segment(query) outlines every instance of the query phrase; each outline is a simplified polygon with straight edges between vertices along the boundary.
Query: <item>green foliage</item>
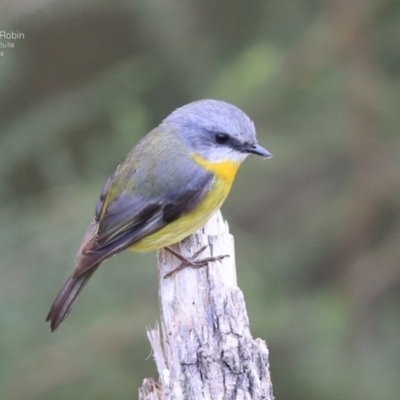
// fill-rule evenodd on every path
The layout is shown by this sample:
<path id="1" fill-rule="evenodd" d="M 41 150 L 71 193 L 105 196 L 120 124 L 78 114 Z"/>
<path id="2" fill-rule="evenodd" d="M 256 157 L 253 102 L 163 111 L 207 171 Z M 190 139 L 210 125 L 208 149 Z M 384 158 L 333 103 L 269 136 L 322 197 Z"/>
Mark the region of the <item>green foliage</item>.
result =
<path id="1" fill-rule="evenodd" d="M 260 143 L 274 154 L 272 161 L 248 160 L 242 168 L 223 211 L 235 236 L 239 282 L 246 298 L 252 333 L 268 341 L 275 397 L 283 399 L 391 399 L 399 397 L 399 339 L 400 237 L 399 78 L 400 4 L 387 1 L 319 3 L 311 0 L 281 1 L 162 2 L 80 1 L 39 4 L 35 2 L 10 6 L 0 19 L 0 30 L 23 32 L 26 36 L 0 57 L 0 355 L 0 399 L 133 399 L 143 378 L 156 375 L 144 329 L 158 317 L 155 254 L 124 253 L 106 262 L 86 290 L 73 313 L 56 334 L 51 334 L 44 319 L 52 300 L 72 269 L 74 256 L 106 178 L 137 141 L 173 109 L 195 99 L 211 97 L 233 102 L 244 109 L 256 123 Z"/>

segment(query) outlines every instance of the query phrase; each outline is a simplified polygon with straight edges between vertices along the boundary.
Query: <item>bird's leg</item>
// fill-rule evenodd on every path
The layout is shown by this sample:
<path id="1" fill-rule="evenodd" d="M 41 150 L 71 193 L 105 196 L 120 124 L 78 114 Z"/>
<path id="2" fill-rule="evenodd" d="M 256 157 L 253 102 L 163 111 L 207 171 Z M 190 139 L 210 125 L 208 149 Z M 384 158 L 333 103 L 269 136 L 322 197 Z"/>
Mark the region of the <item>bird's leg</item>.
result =
<path id="1" fill-rule="evenodd" d="M 196 268 L 200 268 L 206 266 L 209 262 L 220 261 L 224 258 L 230 255 L 224 255 L 212 257 L 202 258 L 204 259 L 196 260 L 196 258 L 209 246 L 205 244 L 201 249 L 194 253 L 192 257 L 186 258 L 176 251 L 169 247 L 165 247 L 164 249 L 169 252 L 181 261 L 181 264 L 176 268 L 167 273 L 164 277 L 165 278 L 171 277 L 173 275 L 177 272 L 187 267 Z"/>

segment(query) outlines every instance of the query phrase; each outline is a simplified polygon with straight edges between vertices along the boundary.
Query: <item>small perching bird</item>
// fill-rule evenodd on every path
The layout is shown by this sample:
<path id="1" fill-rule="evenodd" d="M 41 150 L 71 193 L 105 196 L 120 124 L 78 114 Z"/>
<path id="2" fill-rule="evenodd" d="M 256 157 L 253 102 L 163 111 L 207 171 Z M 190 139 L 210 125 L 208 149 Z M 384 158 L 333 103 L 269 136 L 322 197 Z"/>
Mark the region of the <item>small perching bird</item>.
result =
<path id="1" fill-rule="evenodd" d="M 145 252 L 167 247 L 182 240 L 200 228 L 223 203 L 229 192 L 239 166 L 252 153 L 269 159 L 272 155 L 257 143 L 255 127 L 247 115 L 235 106 L 218 100 L 201 100 L 186 105 L 172 112 L 160 125 L 145 136 L 131 151 L 106 182 L 96 206 L 94 219 L 87 230 L 77 254 L 74 270 L 54 301 L 47 317 L 53 332 L 69 313 L 79 294 L 95 271 L 104 260 L 128 248 L 134 251 Z"/>

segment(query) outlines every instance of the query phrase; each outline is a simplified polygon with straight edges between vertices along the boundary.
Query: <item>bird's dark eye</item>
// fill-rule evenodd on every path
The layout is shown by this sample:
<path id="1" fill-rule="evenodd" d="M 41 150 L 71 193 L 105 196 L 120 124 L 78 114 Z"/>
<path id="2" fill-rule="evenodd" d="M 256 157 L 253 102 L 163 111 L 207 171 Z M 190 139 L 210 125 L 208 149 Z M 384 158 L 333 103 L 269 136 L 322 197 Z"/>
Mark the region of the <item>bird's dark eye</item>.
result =
<path id="1" fill-rule="evenodd" d="M 217 133 L 215 136 L 216 142 L 219 144 L 224 144 L 228 142 L 229 138 L 230 138 L 228 134 L 221 133 Z"/>

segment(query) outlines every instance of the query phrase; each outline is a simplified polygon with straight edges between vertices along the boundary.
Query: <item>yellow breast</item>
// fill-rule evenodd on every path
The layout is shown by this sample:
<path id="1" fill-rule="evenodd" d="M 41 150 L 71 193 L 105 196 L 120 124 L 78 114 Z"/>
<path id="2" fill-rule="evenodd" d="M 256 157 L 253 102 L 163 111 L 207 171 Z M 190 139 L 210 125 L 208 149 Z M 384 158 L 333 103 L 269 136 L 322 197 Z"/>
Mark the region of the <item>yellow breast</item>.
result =
<path id="1" fill-rule="evenodd" d="M 229 161 L 225 161 L 217 163 L 210 163 L 194 154 L 194 160 L 200 165 L 215 176 L 214 181 L 208 193 L 200 204 L 192 211 L 183 215 L 179 218 L 158 231 L 145 237 L 131 246 L 131 250 L 142 252 L 150 251 L 165 247 L 179 242 L 191 234 L 204 225 L 214 212 L 221 207 L 229 192 L 240 163 L 234 163 Z"/>
<path id="2" fill-rule="evenodd" d="M 215 163 L 211 163 L 203 159 L 197 155 L 194 155 L 194 159 L 196 163 L 200 165 L 208 171 L 213 173 L 217 178 L 223 180 L 227 182 L 231 185 L 235 177 L 237 171 L 240 165 L 239 163 L 235 163 L 231 161 L 226 161 Z"/>

